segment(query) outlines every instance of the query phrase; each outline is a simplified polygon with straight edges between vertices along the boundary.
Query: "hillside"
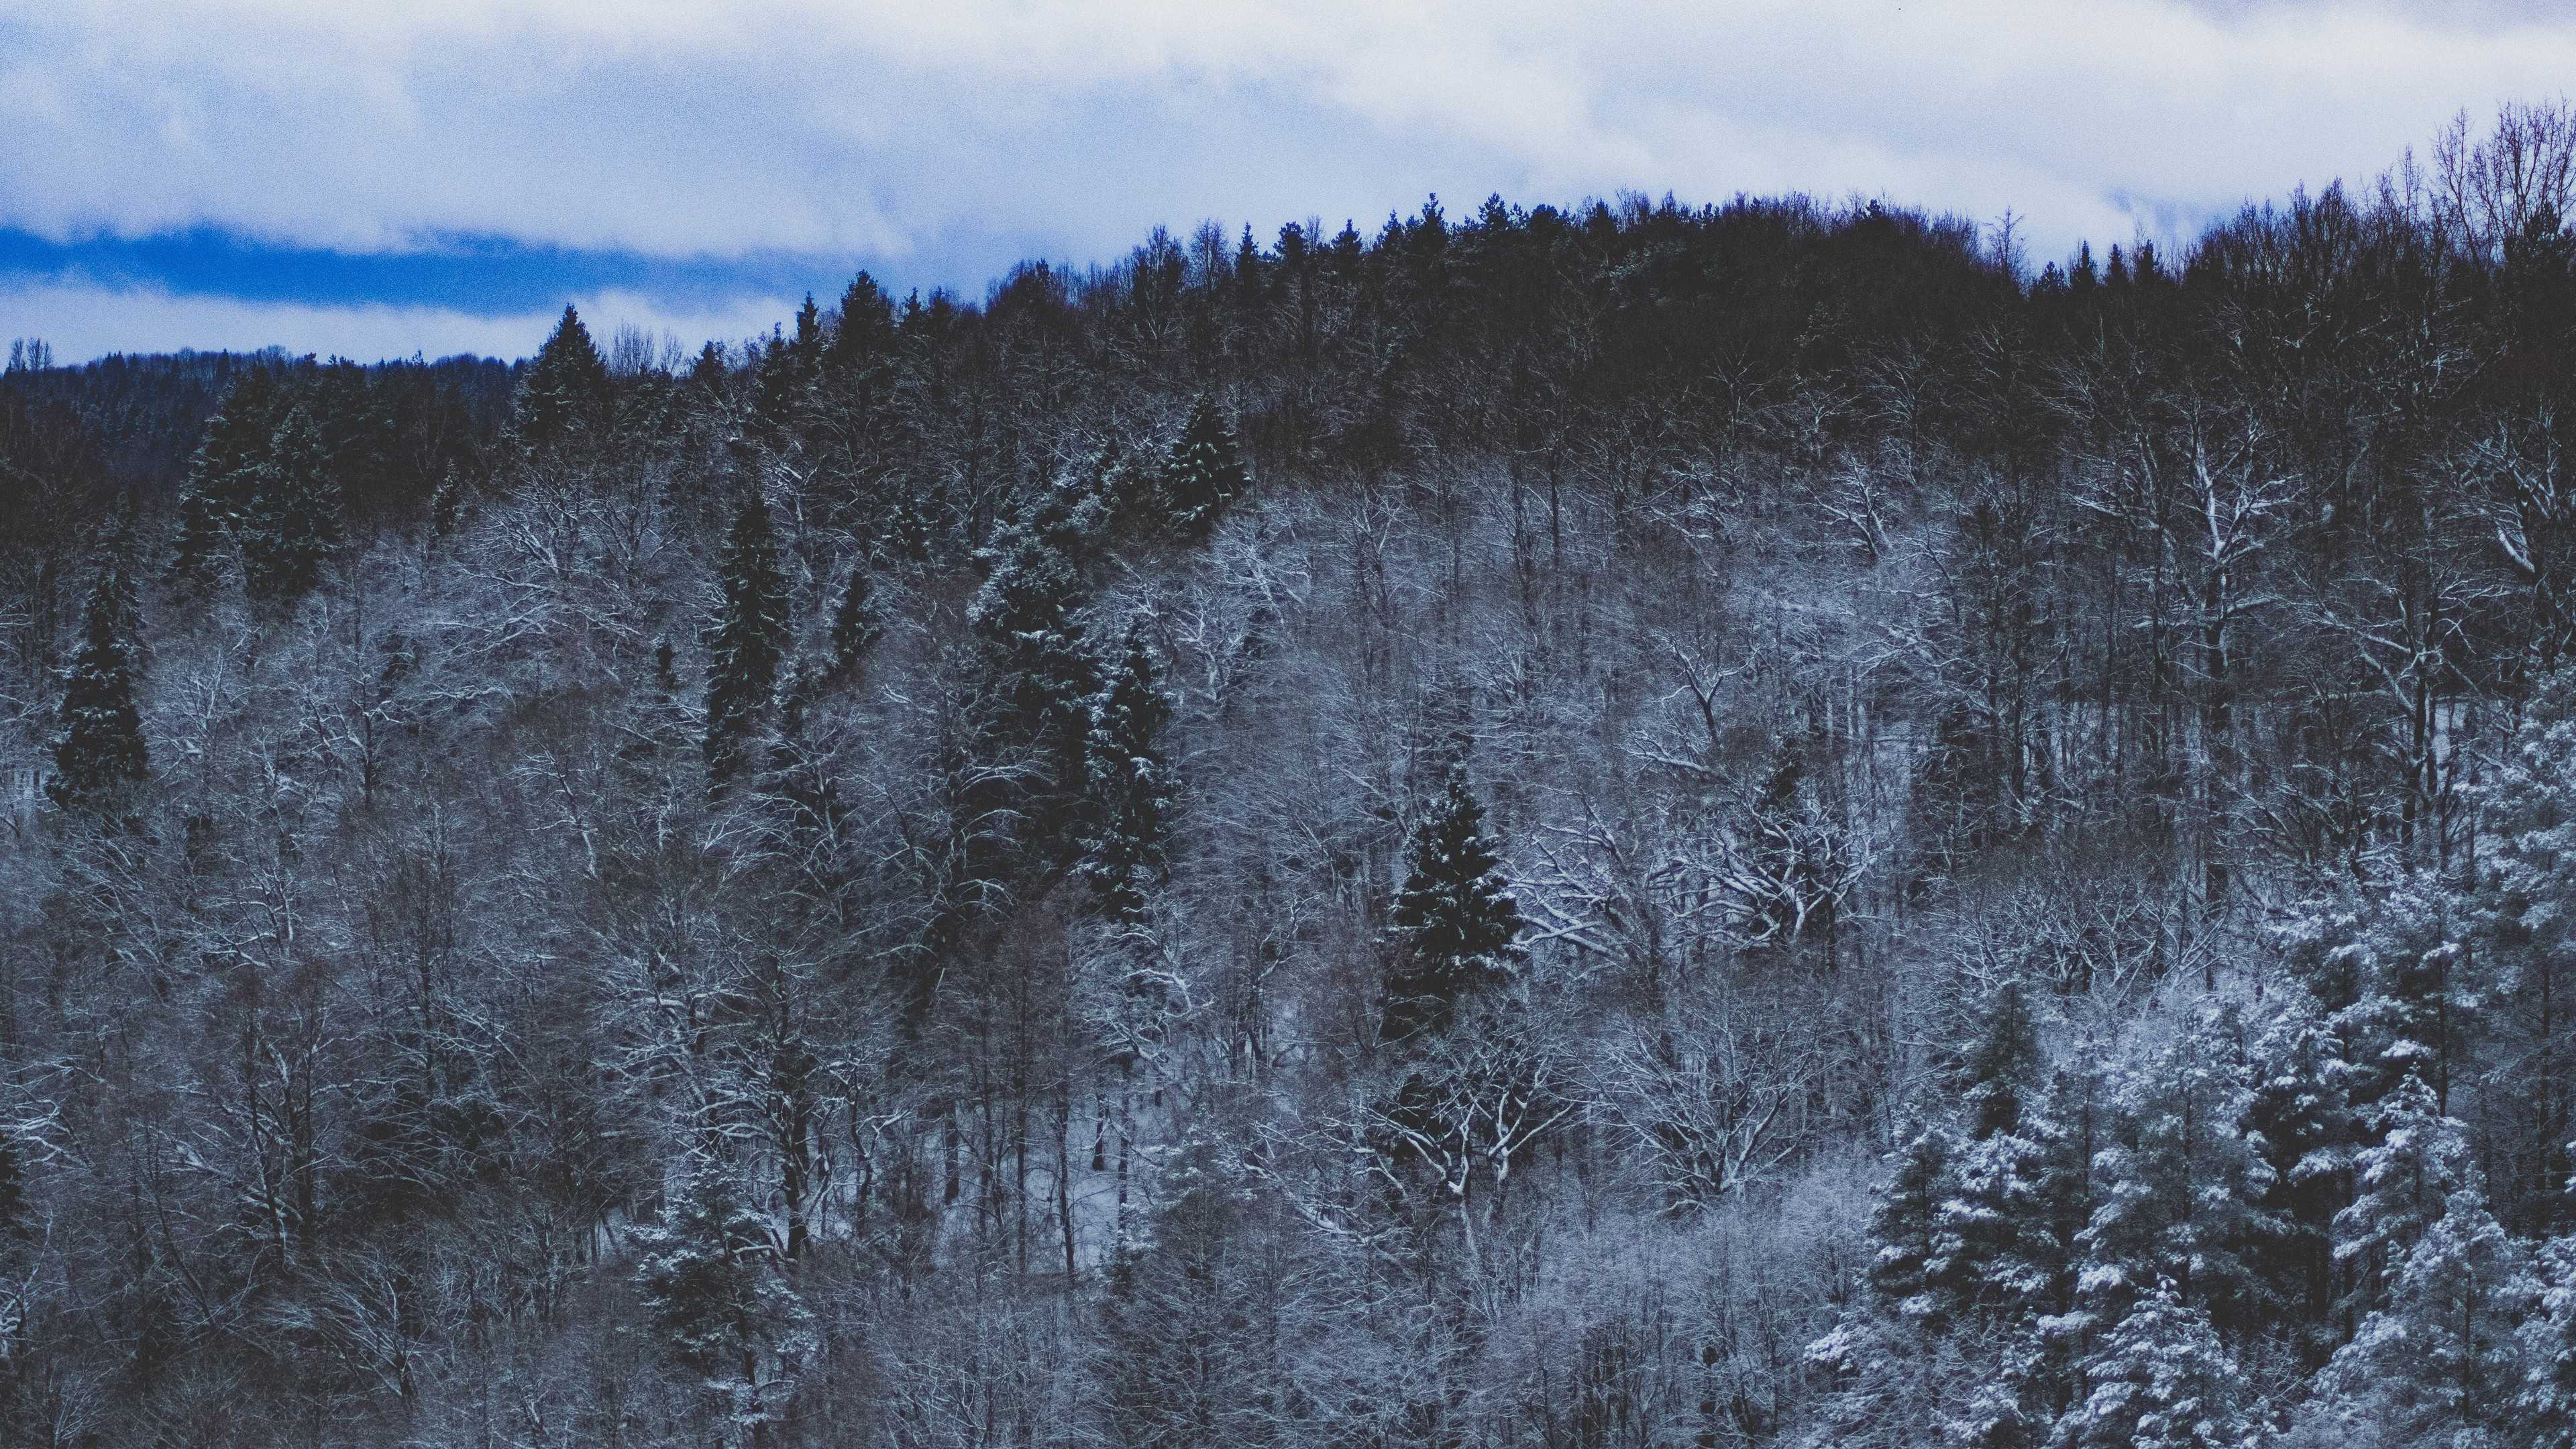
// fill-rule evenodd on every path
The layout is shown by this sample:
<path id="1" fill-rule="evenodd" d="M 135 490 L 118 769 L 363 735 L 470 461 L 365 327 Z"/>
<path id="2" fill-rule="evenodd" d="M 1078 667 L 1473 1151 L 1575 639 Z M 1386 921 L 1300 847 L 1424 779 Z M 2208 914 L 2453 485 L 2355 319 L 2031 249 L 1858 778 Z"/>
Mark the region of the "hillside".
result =
<path id="1" fill-rule="evenodd" d="M 0 1425 L 30 1444 L 2016 1445 L 2561 1443 L 2576 1411 L 2569 832 L 2576 720 L 2576 256 L 2550 191 L 2499 182 L 2513 148 L 2576 148 L 2557 113 L 2517 113 L 2428 171 L 2247 210 L 2175 258 L 2140 244 L 2029 271 L 2007 235 L 1878 205 L 1754 200 L 1422 211 L 1377 231 L 1157 234 L 1114 268 L 1022 267 L 977 303 L 852 285 L 749 344 L 598 343 L 572 310 L 527 364 L 144 357 L 0 376 L 0 911 Z"/>

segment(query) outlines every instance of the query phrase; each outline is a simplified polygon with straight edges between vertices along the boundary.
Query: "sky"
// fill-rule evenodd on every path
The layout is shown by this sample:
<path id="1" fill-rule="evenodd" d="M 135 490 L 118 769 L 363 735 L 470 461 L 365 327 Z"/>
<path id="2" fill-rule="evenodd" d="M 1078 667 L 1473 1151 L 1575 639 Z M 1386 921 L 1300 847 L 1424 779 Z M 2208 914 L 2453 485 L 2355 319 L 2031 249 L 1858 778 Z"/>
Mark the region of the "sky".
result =
<path id="1" fill-rule="evenodd" d="M 1994 224 L 2010 212 L 2035 262 L 2144 235 L 2170 247 L 2247 203 L 2375 176 L 2461 113 L 2560 97 L 2576 74 L 2576 8 L 2511 0 L 2338 4 L 2231 0 L 1650 0 L 1614 5 L 1528 0 L 923 0 L 756 4 L 665 0 L 377 0 L 0 0 L 0 337 L 44 337 L 64 363 L 109 353 L 273 346 L 360 358 L 531 353 L 569 301 L 604 335 L 621 323 L 696 344 L 764 333 L 811 291 L 828 304 L 860 267 L 899 291 L 947 287 L 971 298 L 1022 258 L 1079 266 L 1121 258 L 1157 224 L 1183 234 L 1206 219 L 1271 240 L 1288 220 L 1374 226 L 1436 193 L 1455 217 L 1494 193 L 1523 206 L 1639 192 L 1699 204 L 1747 193 L 1876 198 Z"/>

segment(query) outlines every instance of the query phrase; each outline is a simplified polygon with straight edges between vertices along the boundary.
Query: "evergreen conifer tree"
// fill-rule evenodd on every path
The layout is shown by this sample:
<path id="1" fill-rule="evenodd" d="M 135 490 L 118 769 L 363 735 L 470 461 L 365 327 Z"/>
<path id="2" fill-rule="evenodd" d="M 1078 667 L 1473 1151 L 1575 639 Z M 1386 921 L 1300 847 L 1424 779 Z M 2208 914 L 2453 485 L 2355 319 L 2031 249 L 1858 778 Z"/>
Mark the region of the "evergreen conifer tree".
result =
<path id="1" fill-rule="evenodd" d="M 250 506 L 260 468 L 266 463 L 282 414 L 280 395 L 268 370 L 251 367 L 235 379 L 214 416 L 208 420 L 206 437 L 192 457 L 181 502 L 172 577 L 187 583 L 210 583 L 221 571 L 231 551 L 231 536 Z"/>
<path id="2" fill-rule="evenodd" d="M 170 575 L 172 581 L 187 584 L 208 584 L 221 574 L 231 549 L 230 522 L 217 499 L 201 488 L 191 487 L 181 495 Z"/>
<path id="3" fill-rule="evenodd" d="M 2481 817 L 2485 868 L 2473 909 L 2483 929 L 2478 959 L 2502 1009 L 2482 1013 L 2483 1023 L 2518 1065 L 2521 1129 L 2507 1136 L 2503 1161 L 2493 1159 L 2497 1209 L 2518 1231 L 2535 1234 L 2576 1224 L 2576 1196 L 2570 1195 L 2571 1136 L 2576 1136 L 2576 1043 L 2570 1043 L 2565 1002 L 2576 999 L 2576 668 L 2562 667 L 2538 679 L 2494 774 L 2469 790 Z M 2440 1035 L 2438 1019 L 2421 1036 Z"/>
<path id="4" fill-rule="evenodd" d="M 582 430 L 599 425 L 612 389 L 607 365 L 574 307 L 569 306 L 533 362 L 517 395 L 510 432 L 527 450 L 540 451 L 561 445 Z"/>
<path id="5" fill-rule="evenodd" d="M 711 340 L 705 343 L 692 366 L 688 378 L 691 389 L 707 400 L 721 400 L 730 377 L 730 370 L 724 347 Z"/>
<path id="6" fill-rule="evenodd" d="M 1483 808 L 1468 790 L 1462 771 L 1451 773 L 1441 805 L 1415 832 L 1409 859 L 1409 874 L 1393 905 L 1394 955 L 1386 980 L 1381 1038 L 1394 1042 L 1446 1028 L 1463 998 L 1505 979 L 1523 955 L 1514 943 L 1522 924 L 1517 905 L 1498 870 L 1499 858 L 1482 833 Z"/>
<path id="7" fill-rule="evenodd" d="M 2473 1185 L 2476 1177 L 2462 1123 L 2441 1114 L 2434 1095 L 2418 1073 L 2410 1072 L 2374 1111 L 2371 1125 L 2378 1142 L 2361 1150 L 2355 1159 L 2356 1197 L 2335 1219 L 2335 1258 L 2355 1263 L 2360 1270 L 2356 1286 L 2365 1307 L 2376 1306 L 2416 1243 L 2447 1210 L 2452 1195 Z"/>
<path id="8" fill-rule="evenodd" d="M 67 668 L 54 747 L 55 770 L 45 784 L 49 797 L 64 807 L 112 799 L 146 779 L 149 761 L 133 690 L 139 650 L 139 616 L 134 593 L 121 560 L 111 559 L 92 588 L 84 606 L 80 641 Z"/>
<path id="9" fill-rule="evenodd" d="M 1957 1145 L 1949 1133 L 1938 1127 L 1916 1127 L 1898 1154 L 1895 1173 L 1878 1192 L 1867 1233 L 1876 1250 L 1868 1271 L 1870 1285 L 1899 1318 L 1934 1330 L 1946 1324 L 1960 1307 L 1941 1209 L 1957 1188 L 1950 1161 Z"/>
<path id="10" fill-rule="evenodd" d="M 2186 1300 L 2225 1326 L 2239 1324 L 2262 1296 L 2252 1265 L 2265 1232 L 2256 1204 L 2263 1180 L 2240 1125 L 2250 1101 L 2251 1074 L 2233 1007 L 2204 1010 L 2162 1051 L 2139 1063 L 2116 1084 L 2112 1128 L 2093 1161 L 2108 1186 L 2082 1237 L 2088 1274 L 2108 1270 L 2132 1285 L 2170 1279 Z"/>
<path id="11" fill-rule="evenodd" d="M 273 438 L 268 459 L 259 470 L 238 531 L 247 586 L 255 598 L 294 601 L 318 583 L 322 566 L 341 540 L 341 496 L 321 433 L 310 412 L 300 405 L 289 410 Z"/>
<path id="12" fill-rule="evenodd" d="M 2361 1154 L 2361 1196 L 2338 1224 L 2350 1235 L 2337 1251 L 2353 1256 L 2369 1255 L 2388 1265 L 2379 1302 L 2319 1376 L 2313 1419 L 2338 1425 L 2341 1442 L 2364 1444 L 2490 1443 L 2516 1397 L 2541 1387 L 2548 1371 L 2526 1379 L 2518 1331 L 2534 1303 L 2545 1301 L 2542 1285 L 2531 1278 L 2528 1249 L 2505 1234 L 2486 1205 L 2485 1184 L 2472 1163 L 2461 1124 L 2438 1114 L 2431 1092 L 2413 1075 L 2381 1107 L 2384 1143 Z"/>
<path id="13" fill-rule="evenodd" d="M 2524 1366 L 2523 1381 L 2515 1406 L 2521 1427 L 2531 1443 L 2563 1448 L 2576 1442 L 2576 1237 L 2560 1236 L 2541 1244 L 2533 1254 L 2530 1286 L 2536 1295 L 2533 1308 L 2517 1331 L 2519 1353 Z"/>
<path id="14" fill-rule="evenodd" d="M 2332 1225 L 2350 1190 L 2352 1149 L 2357 1127 L 2345 1098 L 2346 1069 L 2334 1038 L 2311 1000 L 2287 1003 L 2258 1041 L 2253 1052 L 2254 1080 L 2243 1123 L 2262 1191 L 2257 1204 L 2267 1245 L 2256 1261 L 2270 1302 L 2278 1306 L 2290 1330 L 2319 1359 L 2340 1339 L 2342 1327 L 2333 1314 Z"/>
<path id="15" fill-rule="evenodd" d="M 1961 1068 L 1963 1095 L 1969 1107 L 1968 1135 L 1979 1142 L 1998 1133 L 2013 1133 L 2020 1121 L 2024 1094 L 2039 1081 L 2044 1062 L 2040 1054 L 2037 1027 L 2026 993 L 2018 982 L 2006 982 L 1995 994 L 1986 1013 L 1987 1029 Z"/>
<path id="16" fill-rule="evenodd" d="M 1243 1174 L 1224 1145 L 1200 1135 L 1182 1147 L 1166 1180 L 1167 1203 L 1157 1212 L 1147 1241 L 1123 1243 L 1100 1304 L 1102 1349 L 1097 1366 L 1102 1415 L 1116 1443 L 1138 1449 L 1182 1449 L 1186 1446 L 1256 1441 L 1263 1437 L 1267 1412 L 1256 1386 L 1263 1354 L 1276 1349 L 1275 1328 L 1247 1306 L 1243 1245 Z"/>
<path id="17" fill-rule="evenodd" d="M 788 431 L 807 409 L 811 387 L 817 379 L 826 346 L 815 299 L 809 293 L 797 316 L 795 336 L 774 335 L 762 359 L 755 380 L 755 408 L 758 425 L 773 446 L 785 441 Z"/>
<path id="18" fill-rule="evenodd" d="M 991 570 L 968 609 L 968 622 L 981 640 L 991 687 L 984 727 L 992 754 L 1031 750 L 1043 774 L 1032 793 L 1065 805 L 1082 787 L 1090 725 L 1088 702 L 1098 687 L 1098 670 L 1076 613 L 1084 596 L 1079 574 L 1051 531 L 1031 521 L 1016 525 L 984 555 Z M 1032 820 L 1041 838 L 1071 823 L 1064 820 Z"/>
<path id="19" fill-rule="evenodd" d="M 2252 1392 L 2242 1370 L 2201 1311 L 2183 1303 L 2171 1282 L 2160 1282 L 2115 1311 L 2106 1307 L 2099 1316 L 2109 1319 L 2096 1351 L 2084 1361 L 2087 1397 L 2059 1420 L 2049 1441 L 2050 1449 L 2236 1449 L 2253 1437 Z M 2125 1285 L 2107 1281 L 2094 1291 L 2106 1298 L 2127 1292 Z"/>
<path id="20" fill-rule="evenodd" d="M 865 655 L 883 633 L 868 567 L 864 560 L 853 567 L 834 614 L 830 634 L 832 677 L 844 680 L 856 670 Z"/>
<path id="21" fill-rule="evenodd" d="M 823 370 L 835 384 L 844 387 L 865 386 L 877 380 L 877 374 L 892 357 L 896 341 L 892 298 L 863 270 L 853 278 L 840 301 L 838 328 L 823 353 Z"/>
<path id="22" fill-rule="evenodd" d="M 674 1357 L 729 1396 L 730 1418 L 758 1423 L 767 1414 L 759 1398 L 766 1364 L 790 1363 L 808 1347 L 810 1314 L 780 1271 L 780 1258 L 766 1218 L 751 1207 L 718 1164 L 702 1164 L 688 1190 L 672 1203 L 663 1223 L 636 1232 L 644 1252 L 637 1271 L 638 1283 Z"/>
<path id="23" fill-rule="evenodd" d="M 1165 817 L 1169 804 L 1165 767 L 1155 744 L 1170 714 L 1169 704 L 1158 687 L 1154 657 L 1137 628 L 1129 628 L 1122 659 L 1090 707 L 1087 772 L 1094 822 L 1085 835 L 1082 868 L 1104 910 L 1116 918 L 1131 918 L 1144 910 L 1146 890 L 1161 880 L 1165 863 Z"/>
<path id="24" fill-rule="evenodd" d="M 1184 431 L 1171 453 L 1160 479 L 1158 502 L 1166 525 L 1191 540 L 1205 535 L 1225 506 L 1244 491 L 1247 481 L 1231 431 L 1213 399 L 1203 394 L 1196 400 Z"/>
<path id="25" fill-rule="evenodd" d="M 445 538 L 454 532 L 462 518 L 465 504 L 465 484 L 455 463 L 450 461 L 430 500 L 429 513 L 430 532 L 433 539 Z"/>
<path id="26" fill-rule="evenodd" d="M 708 635 L 706 754 L 715 779 L 721 783 L 739 766 L 741 738 L 772 697 L 788 636 L 788 602 L 767 504 L 755 488 L 737 512 L 718 568 L 722 602 Z"/>

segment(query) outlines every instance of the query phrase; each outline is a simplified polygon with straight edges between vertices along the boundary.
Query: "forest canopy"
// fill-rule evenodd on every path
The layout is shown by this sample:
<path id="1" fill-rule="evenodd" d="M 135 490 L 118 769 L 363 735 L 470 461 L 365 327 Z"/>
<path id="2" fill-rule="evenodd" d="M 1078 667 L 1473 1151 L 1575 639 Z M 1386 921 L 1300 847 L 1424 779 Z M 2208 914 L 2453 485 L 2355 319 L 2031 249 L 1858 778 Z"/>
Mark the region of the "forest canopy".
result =
<path id="1" fill-rule="evenodd" d="M 29 1444 L 2562 1445 L 2575 1430 L 2576 606 L 2576 111 L 2541 105 L 2458 126 L 2378 180 L 2246 208 L 2174 255 L 2141 240 L 2030 269 L 2009 232 L 1865 201 L 1440 206 L 1357 227 L 1155 233 L 1113 267 L 1021 266 L 983 297 L 892 296 L 866 274 L 750 341 L 599 340 L 572 307 L 525 363 L 180 354 L 63 366 L 23 339 L 0 396 L 0 1428 Z"/>

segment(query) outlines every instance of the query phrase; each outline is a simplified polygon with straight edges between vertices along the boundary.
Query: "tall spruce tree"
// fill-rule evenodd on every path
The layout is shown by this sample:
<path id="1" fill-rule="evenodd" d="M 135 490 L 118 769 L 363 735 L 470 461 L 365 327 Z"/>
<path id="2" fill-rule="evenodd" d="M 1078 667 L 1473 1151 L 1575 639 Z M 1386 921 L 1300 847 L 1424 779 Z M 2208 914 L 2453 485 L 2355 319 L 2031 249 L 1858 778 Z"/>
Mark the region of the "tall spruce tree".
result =
<path id="1" fill-rule="evenodd" d="M 2155 1056 L 2135 1063 L 2114 1086 L 2116 1108 L 2109 1132 L 2092 1159 L 2108 1186 L 2082 1235 L 2087 1275 L 2109 1270 L 2131 1285 L 2170 1279 L 2184 1299 L 2230 1331 L 2261 1310 L 2261 1283 L 2252 1270 L 2266 1227 L 2257 1207 L 2266 1175 L 2240 1127 L 2252 1099 L 2252 1070 L 2235 1006 L 2202 1010 Z"/>
<path id="2" fill-rule="evenodd" d="M 1086 593 L 1074 561 L 1060 545 L 1060 532 L 1032 519 L 1014 526 L 983 555 L 992 570 L 968 608 L 968 622 L 981 640 L 990 687 L 982 726 L 990 753 L 1029 752 L 1041 773 L 1029 791 L 1045 809 L 1029 823 L 1044 837 L 1071 822 L 1042 817 L 1070 804 L 1082 787 L 1090 724 L 1088 704 L 1100 681 L 1078 612 Z"/>
<path id="3" fill-rule="evenodd" d="M 1171 710 L 1158 685 L 1155 661 L 1139 630 L 1130 626 L 1121 659 L 1101 693 L 1091 703 L 1087 769 L 1093 821 L 1084 841 L 1085 855 L 1080 867 L 1105 912 L 1118 919 L 1143 913 L 1146 890 L 1161 881 L 1165 870 L 1168 781 L 1156 743 Z"/>
<path id="4" fill-rule="evenodd" d="M 612 387 L 607 365 L 574 307 L 569 306 L 532 363 L 517 396 L 510 427 L 513 438 L 533 453 L 562 445 L 578 433 L 601 424 Z"/>
<path id="5" fill-rule="evenodd" d="M 825 339 L 817 304 L 809 293 L 797 316 L 794 337 L 775 332 L 756 370 L 754 381 L 754 419 L 761 437 L 773 447 L 786 444 L 791 432 L 810 409 L 812 388 L 819 374 L 825 351 Z"/>
<path id="6" fill-rule="evenodd" d="M 869 569 L 864 559 L 853 567 L 834 614 L 830 632 L 831 676 L 834 680 L 848 679 L 883 632 Z"/>
<path id="7" fill-rule="evenodd" d="M 1386 978 L 1381 1038 L 1395 1042 L 1446 1029 L 1462 999 L 1506 979 L 1523 954 L 1514 943 L 1522 924 L 1517 905 L 1498 869 L 1499 857 L 1482 833 L 1483 808 L 1469 791 L 1462 772 L 1452 772 L 1441 803 L 1415 833 L 1409 857 L 1409 874 L 1392 910 L 1394 957 Z"/>
<path id="8" fill-rule="evenodd" d="M 266 462 L 259 469 L 238 531 L 246 582 L 254 598 L 289 601 L 299 598 L 319 581 L 322 566 L 341 540 L 342 497 L 321 432 L 310 412 L 300 405 L 289 410 L 273 437 Z"/>
<path id="9" fill-rule="evenodd" d="M 705 343 L 690 369 L 688 380 L 691 390 L 707 401 L 720 401 L 723 397 L 731 375 L 725 347 L 711 340 Z"/>
<path id="10" fill-rule="evenodd" d="M 231 551 L 231 521 L 218 500 L 206 490 L 192 486 L 181 495 L 170 574 L 173 582 L 185 584 L 209 584 L 223 572 Z"/>
<path id="11" fill-rule="evenodd" d="M 2134 1294 L 2125 1285 L 2107 1284 L 2096 1290 L 2098 1297 L 2129 1296 L 2127 1304 L 2097 1308 L 2097 1317 L 2108 1321 L 2097 1350 L 2084 1361 L 2083 1373 L 2090 1392 L 2056 1423 L 2049 1449 L 2233 1449 L 2255 1438 L 2254 1391 L 2204 1312 L 2183 1302 L 2171 1281 L 2162 1281 Z"/>
<path id="12" fill-rule="evenodd" d="M 235 380 L 207 424 L 206 437 L 192 457 L 180 507 L 171 577 L 185 583 L 210 583 L 222 570 L 231 552 L 232 534 L 245 516 L 255 491 L 258 472 L 268 460 L 285 401 L 265 368 L 250 368 Z"/>
<path id="13" fill-rule="evenodd" d="M 892 357 L 896 341 L 892 300 L 866 271 L 859 272 L 846 289 L 840 302 L 838 327 L 822 356 L 823 371 L 835 384 L 845 387 L 870 385 Z"/>
<path id="14" fill-rule="evenodd" d="M 722 781 L 739 767 L 741 739 L 773 695 L 788 636 L 788 601 L 767 504 L 755 489 L 737 512 L 718 568 L 722 602 L 708 635 L 706 755 L 715 779 Z"/>
<path id="15" fill-rule="evenodd" d="M 1196 400 L 1184 432 L 1171 453 L 1163 471 L 1158 492 L 1165 523 L 1184 538 L 1203 537 L 1227 504 L 1245 490 L 1247 479 L 1236 450 L 1234 437 L 1212 397 L 1203 394 Z"/>
<path id="16" fill-rule="evenodd" d="M 81 638 L 67 669 L 54 748 L 55 770 L 45 784 L 49 797 L 66 808 L 112 800 L 147 777 L 149 759 L 134 694 L 140 627 L 135 594 L 121 559 L 110 559 L 90 591 L 83 612 Z"/>
<path id="17" fill-rule="evenodd" d="M 644 1250 L 636 1270 L 637 1282 L 674 1358 L 703 1376 L 706 1388 L 726 1394 L 734 1422 L 758 1424 L 764 1412 L 759 1400 L 764 1368 L 806 1349 L 811 1315 L 782 1270 L 782 1256 L 765 1216 L 743 1201 L 744 1195 L 720 1164 L 704 1163 L 683 1195 L 676 1195 L 661 1223 L 639 1229 L 635 1236 Z"/>

